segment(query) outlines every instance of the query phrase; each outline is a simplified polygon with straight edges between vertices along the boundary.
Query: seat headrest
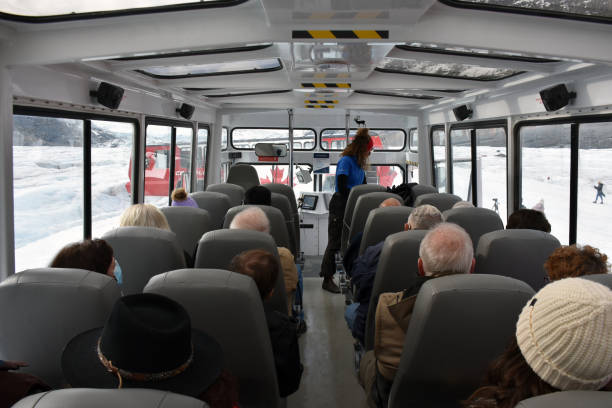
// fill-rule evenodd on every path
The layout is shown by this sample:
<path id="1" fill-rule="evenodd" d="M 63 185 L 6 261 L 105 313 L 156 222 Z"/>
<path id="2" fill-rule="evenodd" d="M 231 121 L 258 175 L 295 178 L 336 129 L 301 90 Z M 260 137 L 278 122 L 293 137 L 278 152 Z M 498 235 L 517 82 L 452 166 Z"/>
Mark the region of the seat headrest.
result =
<path id="1" fill-rule="evenodd" d="M 227 183 L 236 184 L 242 186 L 245 190 L 245 191 L 252 187 L 260 184 L 259 177 L 257 171 L 253 166 L 245 164 L 238 164 L 231 167 L 227 179 Z"/>
<path id="2" fill-rule="evenodd" d="M 419 205 L 428 204 L 432 205 L 442 212 L 451 209 L 456 202 L 461 201 L 461 197 L 453 194 L 443 193 L 431 193 L 419 195 L 415 200 L 414 205 L 415 208 L 419 206 Z"/>

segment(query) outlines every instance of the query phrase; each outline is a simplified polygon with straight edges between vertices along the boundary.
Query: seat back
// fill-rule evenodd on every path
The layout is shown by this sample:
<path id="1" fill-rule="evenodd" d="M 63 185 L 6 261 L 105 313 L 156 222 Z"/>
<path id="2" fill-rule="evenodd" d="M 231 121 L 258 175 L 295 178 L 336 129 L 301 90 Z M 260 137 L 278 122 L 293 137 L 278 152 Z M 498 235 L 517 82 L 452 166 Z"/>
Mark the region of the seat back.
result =
<path id="1" fill-rule="evenodd" d="M 409 216 L 413 209 L 412 207 L 400 206 L 402 207 L 394 207 L 376 208 L 370 211 L 365 223 L 360 247 L 359 254 L 363 253 L 367 247 L 374 245 L 384 240 L 387 236 L 404 230 L 404 226 Z"/>
<path id="2" fill-rule="evenodd" d="M 102 237 L 113 249 L 114 255 L 121 267 L 123 280 L 121 288 L 124 295 L 140 293 L 146 284 L 152 276 L 168 271 L 186 267 L 185 257 L 174 232 L 150 227 L 121 227 L 105 233 Z"/>
<path id="3" fill-rule="evenodd" d="M 601 274 L 587 275 L 580 277 L 582 278 L 590 280 L 601 284 L 611 289 L 612 291 L 612 274 L 608 273 L 604 273 L 606 274 Z"/>
<path id="4" fill-rule="evenodd" d="M 364 231 L 365 224 L 371 210 L 376 209 L 385 200 L 389 198 L 395 198 L 401 203 L 403 203 L 403 199 L 399 195 L 386 192 L 374 192 L 361 195 L 357 200 L 353 212 L 352 220 L 349 229 L 348 242 L 350 243 L 354 236 Z"/>
<path id="5" fill-rule="evenodd" d="M 412 286 L 416 281 L 418 274 L 418 266 L 419 250 L 420 244 L 427 232 L 426 230 L 409 230 L 389 235 L 385 240 L 380 257 L 372 289 L 366 321 L 365 336 L 365 346 L 366 350 L 372 350 L 374 346 L 375 311 L 380 294 L 386 292 L 397 292 Z"/>
<path id="6" fill-rule="evenodd" d="M 181 269 L 153 277 L 144 290 L 166 296 L 180 303 L 189 313 L 193 328 L 202 330 L 216 339 L 223 349 L 225 367 L 238 380 L 241 406 L 266 408 L 278 406 L 279 395 L 272 348 L 266 320 L 259 293 L 254 281 L 250 277 L 220 269 Z"/>
<path id="7" fill-rule="evenodd" d="M 527 283 L 536 291 L 542 288 L 547 282 L 548 278 L 543 266 L 549 255 L 561 245 L 558 240 L 550 234 L 541 231 L 525 229 L 511 229 L 490 232 L 481 236 L 475 255 L 476 261 L 475 273 L 482 274 L 493 274 L 506 276 L 521 280 Z"/>
<path id="8" fill-rule="evenodd" d="M 421 205 L 425 204 L 429 204 L 434 206 L 441 212 L 451 209 L 456 202 L 461 201 L 460 197 L 453 194 L 443 193 L 430 193 L 420 195 L 415 199 L 414 206 L 415 208 Z"/>
<path id="9" fill-rule="evenodd" d="M 66 344 L 75 336 L 87 330 L 103 326 L 116 300 L 121 296 L 120 290 L 114 279 L 101 273 L 76 269 L 54 268 L 38 268 L 24 271 L 11 276 L 0 284 L 0 354 L 0 360 L 26 361 L 29 366 L 19 370 L 39 377 L 52 387 L 59 387 L 64 385 L 61 367 L 61 355 Z"/>
<path id="10" fill-rule="evenodd" d="M 285 195 L 277 193 L 271 193 L 271 206 L 280 210 L 283 215 L 285 222 L 286 228 L 288 233 L 290 246 L 288 248 L 296 258 L 297 256 L 297 252 L 296 231 L 293 216 L 291 207 L 288 199 Z"/>
<path id="11" fill-rule="evenodd" d="M 208 408 L 207 404 L 201 400 L 187 396 L 159 390 L 130 388 L 116 389 L 70 388 L 41 393 L 29 396 L 16 403 L 13 408 L 105 408 L 111 407 L 118 408 Z"/>
<path id="12" fill-rule="evenodd" d="M 253 166 L 246 164 L 239 164 L 232 166 L 229 170 L 228 176 L 226 182 L 229 183 L 238 185 L 244 188 L 245 192 L 249 189 L 254 186 L 260 185 L 260 182 L 258 174 L 256 170 Z"/>
<path id="13" fill-rule="evenodd" d="M 276 244 L 270 235 L 262 232 L 247 230 L 236 230 L 225 229 L 207 232 L 200 240 L 196 254 L 195 263 L 195 268 L 223 269 L 227 270 L 233 257 L 247 250 L 260 249 L 266 250 L 274 255 L 279 263 L 279 272 L 274 292 L 271 298 L 267 300 L 275 310 L 287 314 L 287 304 L 283 274 L 280 265 L 280 261 Z"/>
<path id="14" fill-rule="evenodd" d="M 389 407 L 394 408 L 413 406 L 457 406 L 459 401 L 467 398 L 481 383 L 491 361 L 502 353 L 513 338 L 519 313 L 535 292 L 528 285 L 515 279 L 494 275 L 461 274 L 432 279 L 426 282 L 419 291 L 407 331 L 399 367 L 390 392 Z"/>
<path id="15" fill-rule="evenodd" d="M 476 250 L 480 237 L 486 233 L 498 230 L 503 230 L 504 226 L 503 222 L 499 216 L 495 211 L 489 209 L 473 207 L 467 208 L 459 208 L 447 210 L 443 214 L 445 221 L 457 224 L 466 230 L 473 242 L 474 252 Z"/>
<path id="16" fill-rule="evenodd" d="M 208 211 L 199 208 L 174 206 L 176 207 L 165 207 L 160 209 L 165 216 L 172 231 L 176 234 L 178 242 L 182 249 L 193 259 L 197 248 L 197 243 L 203 234 L 211 230 L 211 221 Z"/>
<path id="17" fill-rule="evenodd" d="M 300 249 L 300 233 L 299 224 L 300 224 L 297 206 L 297 202 L 295 194 L 293 189 L 287 185 L 278 183 L 271 183 L 263 185 L 273 193 L 283 194 L 288 198 L 294 223 L 294 227 L 296 232 L 296 248 L 299 253 Z"/>
<path id="18" fill-rule="evenodd" d="M 211 229 L 221 229 L 223 226 L 223 220 L 228 209 L 231 208 L 230 199 L 226 194 L 217 192 L 206 191 L 204 192 L 196 192 L 190 195 L 196 202 L 200 208 L 209 212 L 211 223 Z"/>
<path id="19" fill-rule="evenodd" d="M 341 239 L 341 252 L 344 253 L 348 246 L 348 238 L 350 226 L 352 221 L 354 208 L 359 197 L 364 194 L 374 192 L 382 192 L 387 191 L 385 187 L 375 184 L 364 184 L 355 186 L 350 190 L 345 209 Z"/>
<path id="20" fill-rule="evenodd" d="M 210 185 L 205 190 L 211 192 L 216 192 L 224 194 L 228 196 L 230 200 L 230 207 L 241 205 L 243 203 L 245 192 L 244 188 L 240 185 L 227 183 L 222 183 L 218 184 L 214 184 Z"/>
<path id="21" fill-rule="evenodd" d="M 243 210 L 249 207 L 258 207 L 264 211 L 270 223 L 270 235 L 272 236 L 278 247 L 285 247 L 291 250 L 291 245 L 287 228 L 287 224 L 282 212 L 278 209 L 271 206 L 261 205 L 240 205 L 242 206 L 233 207 L 229 209 L 225 217 L 223 228 L 229 228 L 230 225 L 234 217 Z"/>
<path id="22" fill-rule="evenodd" d="M 515 408 L 574 408 L 578 407 L 599 408 L 607 408 L 612 407 L 612 392 L 598 391 L 563 391 L 542 395 L 524 400 L 519 403 Z"/>
<path id="23" fill-rule="evenodd" d="M 428 194 L 438 193 L 438 192 L 437 188 L 429 185 L 419 184 L 412 186 L 411 192 L 412 204 L 408 203 L 405 204 L 410 205 L 414 205 L 414 200 L 421 195 Z"/>

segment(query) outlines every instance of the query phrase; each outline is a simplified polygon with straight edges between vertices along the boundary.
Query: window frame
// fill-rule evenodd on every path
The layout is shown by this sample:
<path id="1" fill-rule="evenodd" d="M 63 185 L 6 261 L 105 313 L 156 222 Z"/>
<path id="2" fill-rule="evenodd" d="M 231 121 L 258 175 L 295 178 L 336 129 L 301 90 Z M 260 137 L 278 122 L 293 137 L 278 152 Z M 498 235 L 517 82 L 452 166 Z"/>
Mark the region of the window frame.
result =
<path id="1" fill-rule="evenodd" d="M 492 83 L 505 80 L 524 74 L 529 71 L 518 71 L 510 75 L 495 79 L 484 79 L 481 77 L 476 77 L 470 78 L 453 75 L 444 75 L 427 73 L 417 72 L 406 72 L 394 69 L 377 67 L 374 68 L 374 71 L 384 73 L 406 75 L 419 76 L 441 78 L 452 79 L 456 80 L 485 82 Z"/>
<path id="2" fill-rule="evenodd" d="M 494 54 L 495 51 L 492 51 L 493 54 L 479 53 L 474 53 L 467 51 L 461 51 L 447 50 L 441 47 L 437 48 L 429 47 L 425 46 L 421 47 L 408 45 L 396 45 L 395 48 L 403 51 L 445 55 L 466 57 L 471 58 L 476 58 L 496 60 L 515 61 L 519 62 L 540 63 L 544 64 L 549 63 L 557 63 L 561 60 L 534 57 L 517 55 L 513 56 L 512 55 Z"/>
<path id="3" fill-rule="evenodd" d="M 418 142 L 416 148 L 417 149 L 413 149 L 413 140 L 412 136 L 414 132 L 418 133 L 418 128 L 414 127 L 415 128 L 410 128 L 408 131 L 408 150 L 409 152 L 418 153 Z"/>
<path id="4" fill-rule="evenodd" d="M 521 147 L 520 130 L 524 127 L 570 124 L 570 133 L 571 137 L 570 142 L 570 189 L 569 193 L 570 197 L 569 210 L 569 245 L 575 244 L 577 239 L 578 197 L 579 153 L 579 145 L 580 137 L 579 130 L 580 124 L 593 123 L 612 122 L 612 114 L 601 114 L 599 115 L 583 115 L 577 116 L 546 119 L 529 119 L 517 122 L 513 127 L 514 143 L 514 162 L 515 168 L 519 170 L 515 176 L 513 184 L 514 194 L 513 211 L 515 211 L 520 207 L 522 186 Z"/>
<path id="5" fill-rule="evenodd" d="M 433 137 L 434 132 L 441 130 L 444 132 L 445 138 L 445 144 L 446 150 L 445 154 L 446 170 L 446 184 L 445 188 L 448 193 L 449 189 L 449 171 L 448 167 L 449 159 L 449 136 L 445 128 L 445 124 L 437 124 L 430 127 L 429 136 L 430 152 L 431 162 L 431 166 L 432 184 L 437 190 L 439 187 L 436 178 L 435 163 Z"/>
<path id="6" fill-rule="evenodd" d="M 252 74 L 265 73 L 283 70 L 284 66 L 282 60 L 279 58 L 269 58 L 277 60 L 278 66 L 270 68 L 241 70 L 214 72 L 195 74 L 167 75 L 152 74 L 142 69 L 135 69 L 134 72 L 144 75 L 148 77 L 160 80 L 166 80 L 183 79 L 222 76 Z"/>
<path id="7" fill-rule="evenodd" d="M 206 175 L 209 164 L 209 150 L 211 135 L 211 128 L 210 124 L 198 122 L 197 125 L 197 130 L 195 131 L 194 140 L 195 149 L 193 151 L 198 148 L 198 133 L 200 129 L 207 129 L 206 154 L 203 161 L 204 167 L 204 181 L 203 190 L 200 191 L 205 191 L 207 186 L 207 179 Z M 197 174 L 195 180 L 192 184 L 192 192 L 196 192 L 201 190 L 197 190 Z M 191 174 L 196 174 L 197 166 L 197 155 L 196 160 L 192 160 L 193 164 L 193 173 Z"/>
<path id="8" fill-rule="evenodd" d="M 226 139 L 226 143 L 225 148 L 222 144 L 223 142 L 221 137 L 221 151 L 227 151 L 230 145 L 230 131 L 229 127 L 225 126 L 222 126 L 222 131 L 221 135 L 222 137 L 223 129 L 227 130 L 226 131 L 226 135 L 227 135 Z"/>
<path id="9" fill-rule="evenodd" d="M 261 127 L 243 126 L 239 126 L 231 129 L 231 133 L 228 133 L 228 144 L 233 150 L 242 151 L 254 151 L 254 148 L 238 148 L 234 146 L 234 131 L 237 129 L 251 129 L 274 130 L 290 130 L 286 127 Z M 316 149 L 317 145 L 317 131 L 313 128 L 307 128 L 297 127 L 292 130 L 308 130 L 313 132 L 314 136 L 314 140 L 313 147 L 308 149 L 303 148 L 299 149 L 293 149 L 293 151 L 312 151 Z M 289 147 L 287 151 L 289 153 Z"/>
<path id="10" fill-rule="evenodd" d="M 140 181 L 138 177 L 138 170 L 140 166 L 140 154 L 139 150 L 140 136 L 140 123 L 136 118 L 109 115 L 87 112 L 78 112 L 74 111 L 17 105 L 13 105 L 13 110 L 12 115 L 35 116 L 62 119 L 83 120 L 83 147 L 82 145 L 83 159 L 83 239 L 87 239 L 92 238 L 92 199 L 91 176 L 91 121 L 106 121 L 128 123 L 134 125 L 134 135 L 132 141 L 132 154 L 131 158 L 132 162 L 131 175 L 131 203 L 134 204 L 138 203 L 138 193 L 140 185 Z M 13 220 L 15 215 L 13 207 Z M 10 184 L 13 185 L 13 179 Z"/>
<path id="11" fill-rule="evenodd" d="M 399 149 L 378 149 L 374 148 L 371 153 L 382 152 L 401 152 L 405 150 L 407 141 L 407 134 L 405 130 L 401 128 L 369 128 L 369 130 L 373 132 L 378 131 L 401 131 L 404 135 L 402 147 Z M 339 130 L 345 131 L 345 128 L 324 128 L 320 131 L 319 144 L 319 148 L 323 151 L 340 152 L 345 149 L 341 149 L 327 148 L 323 147 L 323 133 L 328 130 L 334 131 Z M 354 130 L 356 131 L 360 128 L 350 128 L 349 132 Z"/>

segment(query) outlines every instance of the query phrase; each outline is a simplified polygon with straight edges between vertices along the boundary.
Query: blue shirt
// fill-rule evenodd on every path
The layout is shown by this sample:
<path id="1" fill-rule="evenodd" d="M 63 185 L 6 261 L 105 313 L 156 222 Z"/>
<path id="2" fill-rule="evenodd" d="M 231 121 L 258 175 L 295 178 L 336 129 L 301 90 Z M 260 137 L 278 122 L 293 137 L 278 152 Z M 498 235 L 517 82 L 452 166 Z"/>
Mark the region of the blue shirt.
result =
<path id="1" fill-rule="evenodd" d="M 365 177 L 365 171 L 358 165 L 354 156 L 342 156 L 337 164 L 336 173 L 336 184 L 335 191 L 338 192 L 337 175 L 346 175 L 348 178 L 347 183 L 347 187 L 349 190 L 354 186 L 362 184 Z"/>

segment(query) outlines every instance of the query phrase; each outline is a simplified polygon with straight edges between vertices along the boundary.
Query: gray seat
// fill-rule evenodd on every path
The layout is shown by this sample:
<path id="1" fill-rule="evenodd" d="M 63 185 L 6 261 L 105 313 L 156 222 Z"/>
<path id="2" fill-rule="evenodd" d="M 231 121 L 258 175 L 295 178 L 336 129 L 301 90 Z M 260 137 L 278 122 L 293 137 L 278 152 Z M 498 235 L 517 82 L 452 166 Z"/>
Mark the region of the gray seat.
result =
<path id="1" fill-rule="evenodd" d="M 287 230 L 287 224 L 282 212 L 278 209 L 271 206 L 261 205 L 243 205 L 241 206 L 233 207 L 229 209 L 225 217 L 223 228 L 229 228 L 230 225 L 234 217 L 243 210 L 249 207 L 258 207 L 262 209 L 266 215 L 270 223 L 270 235 L 272 236 L 278 247 L 284 247 L 291 250 L 291 243 L 289 238 L 289 234 Z"/>
<path id="2" fill-rule="evenodd" d="M 59 387 L 64 385 L 61 367 L 61 357 L 63 348 L 76 335 L 87 330 L 103 326 L 115 302 L 121 295 L 120 290 L 115 280 L 105 274 L 77 269 L 53 268 L 30 269 L 11 276 L 0 284 L 0 359 L 24 361 L 30 365 L 19 370 L 38 376 L 52 387 Z"/>
<path id="3" fill-rule="evenodd" d="M 403 203 L 403 199 L 399 195 L 386 192 L 373 192 L 361 195 L 357 200 L 353 212 L 352 220 L 349 229 L 348 240 L 349 244 L 355 236 L 363 231 L 370 211 L 377 208 L 383 201 L 389 198 L 395 198 L 401 203 Z"/>
<path id="4" fill-rule="evenodd" d="M 282 213 L 285 219 L 286 228 L 289 236 L 290 247 L 288 248 L 296 258 L 297 256 L 297 252 L 296 231 L 291 206 L 288 199 L 285 195 L 278 193 L 271 193 L 271 206 L 280 210 Z"/>
<path id="5" fill-rule="evenodd" d="M 253 166 L 246 164 L 238 164 L 233 166 L 229 169 L 229 173 L 226 182 L 229 183 L 238 185 L 243 187 L 246 192 L 249 189 L 254 186 L 260 185 L 259 177 L 257 171 Z"/>
<path id="6" fill-rule="evenodd" d="M 407 331 L 399 366 L 390 393 L 389 408 L 410 407 L 458 406 L 459 401 L 466 398 L 479 387 L 491 361 L 502 353 L 510 342 L 515 333 L 517 317 L 528 300 L 534 295 L 534 291 L 525 283 L 515 279 L 494 275 L 461 274 L 433 279 L 423 284 L 417 297 Z"/>
<path id="7" fill-rule="evenodd" d="M 277 246 L 272 237 L 268 234 L 262 232 L 247 230 L 236 230 L 224 229 L 207 232 L 201 239 L 198 245 L 195 261 L 195 268 L 223 269 L 227 270 L 233 257 L 247 250 L 262 249 L 272 253 L 279 261 L 279 272 L 273 295 L 267 302 L 277 311 L 287 314 L 287 304 L 283 274 L 280 265 L 278 254 Z"/>
<path id="8" fill-rule="evenodd" d="M 408 205 L 413 205 L 417 197 L 421 195 L 427 194 L 438 193 L 438 192 L 437 188 L 429 185 L 420 184 L 416 184 L 418 185 L 413 186 L 411 191 L 411 195 L 412 203 L 405 203 Z"/>
<path id="9" fill-rule="evenodd" d="M 453 194 L 443 193 L 431 193 L 419 195 L 415 200 L 414 205 L 415 208 L 421 205 L 425 204 L 429 204 L 434 206 L 441 212 L 451 209 L 453 205 L 457 202 L 462 200 L 460 197 Z"/>
<path id="10" fill-rule="evenodd" d="M 114 255 L 121 267 L 123 279 L 121 288 L 124 295 L 140 293 L 146 284 L 152 276 L 168 271 L 186 267 L 185 257 L 177 239 L 176 234 L 170 231 L 149 227 L 120 227 L 104 234 L 101 238 L 107 241 L 114 251 Z"/>
<path id="11" fill-rule="evenodd" d="M 291 211 L 294 223 L 294 227 L 296 232 L 296 248 L 299 253 L 300 249 L 300 224 L 297 206 L 297 202 L 296 197 L 292 188 L 287 185 L 283 184 L 275 183 L 271 183 L 263 185 L 272 192 L 285 195 L 289 201 L 291 207 Z"/>
<path id="12" fill-rule="evenodd" d="M 582 278 L 590 280 L 601 284 L 605 286 L 606 286 L 612 290 L 612 274 L 608 273 L 604 274 L 602 274 L 588 275 L 582 276 Z"/>
<path id="13" fill-rule="evenodd" d="M 211 226 L 214 229 L 221 229 L 223 225 L 223 220 L 227 211 L 231 206 L 230 198 L 226 195 L 227 194 L 209 191 L 197 192 L 190 195 L 196 202 L 200 208 L 209 212 L 210 219 L 212 223 Z"/>
<path id="14" fill-rule="evenodd" d="M 165 207 L 160 209 L 165 216 L 169 224 L 171 229 L 176 235 L 181 248 L 193 259 L 197 248 L 197 244 L 202 235 L 212 229 L 210 218 L 208 211 L 199 208 L 174 206 L 176 207 Z"/>
<path id="15" fill-rule="evenodd" d="M 341 239 L 341 253 L 345 252 L 348 246 L 349 241 L 348 240 L 349 231 L 352 220 L 354 208 L 359 197 L 364 194 L 374 192 L 386 192 L 386 187 L 375 184 L 364 184 L 355 186 L 350 190 L 345 209 Z"/>
<path id="16" fill-rule="evenodd" d="M 192 327 L 204 331 L 216 339 L 223 348 L 225 366 L 237 379 L 239 384 L 241 407 L 278 407 L 279 395 L 271 342 L 260 296 L 254 281 L 250 277 L 220 269 L 181 269 L 153 277 L 146 287 L 144 291 L 160 294 L 173 299 L 185 307 L 191 317 Z"/>
<path id="17" fill-rule="evenodd" d="M 222 183 L 218 184 L 214 184 L 210 185 L 205 190 L 211 192 L 216 192 L 224 194 L 228 196 L 230 200 L 230 206 L 237 206 L 242 204 L 244 199 L 245 192 L 244 188 L 236 184 L 226 183 Z"/>
<path id="18" fill-rule="evenodd" d="M 608 408 L 612 407 L 612 392 L 600 391 L 563 391 L 542 395 L 524 400 L 519 403 L 515 408 L 574 408 L 578 407 L 599 408 Z"/>
<path id="19" fill-rule="evenodd" d="M 472 240 L 475 252 L 477 247 L 480 237 L 486 233 L 498 230 L 503 230 L 504 226 L 503 222 L 499 216 L 495 211 L 489 209 L 473 207 L 467 208 L 457 208 L 448 210 L 443 213 L 445 221 L 457 224 L 466 230 Z"/>
<path id="20" fill-rule="evenodd" d="M 551 253 L 561 245 L 553 235 L 541 231 L 524 229 L 511 229 L 491 232 L 481 236 L 475 256 L 476 260 L 475 273 L 482 274 L 493 274 L 506 276 L 521 280 L 527 283 L 537 292 L 549 281 L 543 265 Z"/>
<path id="21" fill-rule="evenodd" d="M 160 390 L 131 388 L 117 389 L 69 388 L 41 393 L 29 396 L 16 403 L 12 408 L 106 408 L 110 407 L 117 408 L 208 408 L 208 404 L 196 398 Z"/>
<path id="22" fill-rule="evenodd" d="M 424 230 L 410 230 L 393 234 L 387 237 L 383 246 L 372 288 L 365 329 L 365 350 L 372 350 L 374 346 L 375 312 L 380 294 L 386 292 L 397 292 L 408 288 L 414 284 L 418 275 L 418 263 L 420 243 L 428 231 Z"/>
<path id="23" fill-rule="evenodd" d="M 402 207 L 393 207 L 377 208 L 370 211 L 364 226 L 363 234 L 359 250 L 359 254 L 363 253 L 367 247 L 374 245 L 384 240 L 387 236 L 404 230 L 404 226 L 409 216 L 413 209 L 412 207 L 400 206 Z"/>

